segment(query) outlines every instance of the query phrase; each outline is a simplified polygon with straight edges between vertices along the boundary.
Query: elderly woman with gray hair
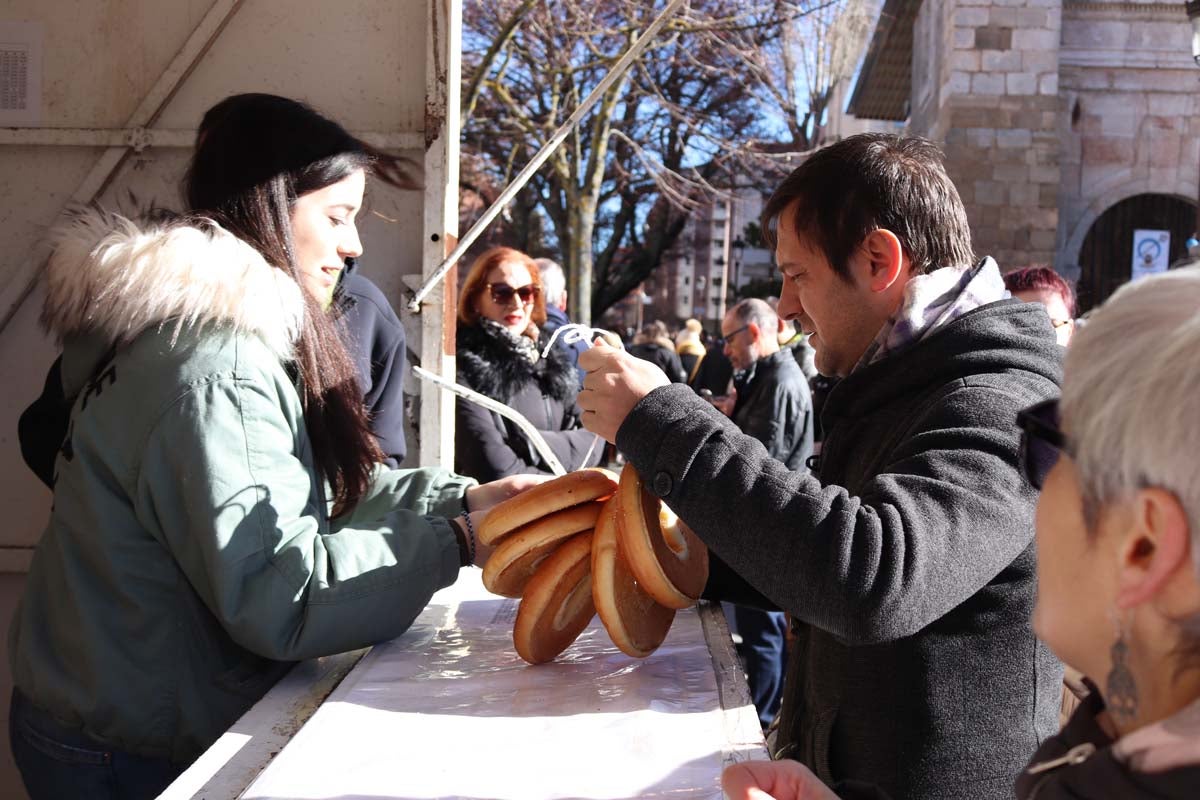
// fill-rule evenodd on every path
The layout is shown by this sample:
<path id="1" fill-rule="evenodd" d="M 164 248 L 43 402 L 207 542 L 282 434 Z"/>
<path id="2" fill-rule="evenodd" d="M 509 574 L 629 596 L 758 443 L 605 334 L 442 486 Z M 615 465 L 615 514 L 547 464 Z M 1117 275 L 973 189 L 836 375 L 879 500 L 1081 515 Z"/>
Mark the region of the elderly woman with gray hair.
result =
<path id="1" fill-rule="evenodd" d="M 1063 798 L 1195 798 L 1200 796 L 1200 482 L 1195 475 L 1200 436 L 1200 268 L 1187 268 L 1126 285 L 1090 317 L 1067 351 L 1061 400 L 1046 401 L 1021 413 L 1023 467 L 1027 479 L 1043 490 L 1037 507 L 1038 597 L 1034 618 L 1035 630 L 1060 658 L 1088 675 L 1091 692 L 1060 733 L 1044 742 L 1016 782 L 1016 795 L 1023 800 L 1059 800 Z M 838 785 L 837 796 L 797 762 L 752 762 L 728 768 L 723 781 L 730 798 L 882 798 L 873 786 Z"/>

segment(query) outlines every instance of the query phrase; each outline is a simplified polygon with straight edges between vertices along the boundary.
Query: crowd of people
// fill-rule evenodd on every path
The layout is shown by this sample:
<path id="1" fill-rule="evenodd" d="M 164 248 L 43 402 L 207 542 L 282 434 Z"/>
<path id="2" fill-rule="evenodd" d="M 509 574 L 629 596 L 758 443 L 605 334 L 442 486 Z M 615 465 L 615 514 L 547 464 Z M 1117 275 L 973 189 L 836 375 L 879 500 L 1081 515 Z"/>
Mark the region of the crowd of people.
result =
<path id="1" fill-rule="evenodd" d="M 777 304 L 750 298 L 729 308 L 713 341 L 694 319 L 674 334 L 655 322 L 625 346 L 607 340 L 550 346 L 553 331 L 566 323 L 566 285 L 559 265 L 502 246 L 484 252 L 463 271 L 457 311 L 459 382 L 522 413 L 568 470 L 600 463 L 612 445 L 711 550 L 707 598 L 733 603 L 752 693 L 775 760 L 730 766 L 722 778 L 730 798 L 962 798 L 1195 797 L 1200 783 L 1200 497 L 1188 466 L 1200 443 L 1193 398 L 1200 385 L 1200 268 L 1185 268 L 1125 286 L 1077 327 L 1071 287 L 1047 267 L 1009 271 L 973 251 L 966 213 L 933 145 L 918 139 L 868 133 L 817 150 L 775 190 L 762 218 L 784 282 Z M 188 210 L 133 220 L 86 208 L 54 233 L 43 318 L 64 349 L 19 430 L 24 456 L 55 497 L 10 636 L 12 750 L 31 797 L 154 798 L 297 661 L 398 637 L 437 591 L 491 554 L 473 533 L 489 507 L 549 477 L 552 465 L 511 420 L 464 399 L 457 402 L 455 469 L 397 469 L 405 454 L 397 376 L 405 370 L 403 330 L 380 290 L 355 270 L 363 249 L 355 225 L 368 178 L 414 189 L 408 164 L 373 149 L 303 103 L 262 94 L 228 97 L 204 115 L 184 189 Z M 1064 662 L 1079 671 L 1082 700 L 1062 726 Z"/>

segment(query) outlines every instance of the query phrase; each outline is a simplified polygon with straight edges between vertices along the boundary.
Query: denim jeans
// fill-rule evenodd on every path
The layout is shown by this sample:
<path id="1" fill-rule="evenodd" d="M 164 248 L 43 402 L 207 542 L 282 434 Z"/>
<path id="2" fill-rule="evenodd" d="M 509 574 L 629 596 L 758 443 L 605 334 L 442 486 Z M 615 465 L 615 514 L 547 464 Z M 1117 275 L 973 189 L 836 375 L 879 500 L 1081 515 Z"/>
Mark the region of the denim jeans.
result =
<path id="1" fill-rule="evenodd" d="M 748 684 L 752 699 L 756 707 L 761 724 L 764 730 L 779 711 L 787 660 L 786 643 L 786 615 L 779 611 L 766 611 L 745 606 L 734 606 L 734 613 L 737 630 L 743 640 L 738 652 L 744 657 Z"/>
<path id="2" fill-rule="evenodd" d="M 31 800 L 139 800 L 156 798 L 186 767 L 163 759 L 148 758 L 116 750 L 58 722 L 48 714 L 34 707 L 23 693 L 14 689 L 10 708 L 9 725 L 11 749 Z"/>

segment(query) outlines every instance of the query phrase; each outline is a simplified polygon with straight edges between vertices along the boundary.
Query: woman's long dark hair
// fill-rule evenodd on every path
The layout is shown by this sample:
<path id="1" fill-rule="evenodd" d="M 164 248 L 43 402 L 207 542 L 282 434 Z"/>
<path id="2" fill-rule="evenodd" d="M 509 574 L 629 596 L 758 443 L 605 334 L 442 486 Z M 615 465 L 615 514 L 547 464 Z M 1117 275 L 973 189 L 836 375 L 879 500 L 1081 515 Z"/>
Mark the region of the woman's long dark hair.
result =
<path id="1" fill-rule="evenodd" d="M 361 168 L 402 189 L 417 188 L 408 162 L 373 149 L 303 103 L 268 94 L 243 94 L 229 97 L 207 110 L 198 131 L 196 149 L 185 180 L 186 202 L 192 213 L 213 219 L 261 253 L 268 263 L 286 272 L 303 288 L 291 236 L 291 209 L 298 197 L 338 182 Z M 306 304 L 305 318 L 295 350 L 307 431 L 312 444 L 316 468 L 332 487 L 335 515 L 351 510 L 366 491 L 374 465 L 384 458 L 369 427 L 363 396 L 353 364 L 333 319 L 307 291 L 302 291 Z"/>

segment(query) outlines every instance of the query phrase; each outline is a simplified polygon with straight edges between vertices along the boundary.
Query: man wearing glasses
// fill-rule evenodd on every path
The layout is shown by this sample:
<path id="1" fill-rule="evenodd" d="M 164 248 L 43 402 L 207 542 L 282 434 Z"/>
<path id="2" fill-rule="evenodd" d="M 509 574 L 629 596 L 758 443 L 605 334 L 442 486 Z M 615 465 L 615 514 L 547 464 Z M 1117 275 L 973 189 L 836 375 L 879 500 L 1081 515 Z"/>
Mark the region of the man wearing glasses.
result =
<path id="1" fill-rule="evenodd" d="M 1008 299 L 995 261 L 975 259 L 964 208 L 933 144 L 920 139 L 864 133 L 815 152 L 778 187 L 763 214 L 784 282 L 778 313 L 810 335 L 820 373 L 840 377 L 822 414 L 827 437 L 813 474 L 787 467 L 698 398 L 608 347 L 592 348 L 580 361 L 588 373 L 580 399 L 584 426 L 615 442 L 652 489 L 707 543 L 714 557 L 709 595 L 789 611 L 797 640 L 788 669 L 775 756 L 802 761 L 832 788 L 862 781 L 909 800 L 1010 798 L 1013 779 L 1041 740 L 1056 731 L 1062 668 L 1029 624 L 1035 591 L 1033 532 L 1034 493 L 1018 470 L 1017 411 L 1057 393 L 1063 351 L 1042 308 Z"/>
<path id="2" fill-rule="evenodd" d="M 776 312 L 762 299 L 745 299 L 729 310 L 722 323 L 724 351 L 733 366 L 735 391 L 731 397 L 729 416 L 741 432 L 761 442 L 771 457 L 793 470 L 803 470 L 812 451 L 811 400 L 806 380 L 791 351 L 779 347 L 778 334 L 781 328 Z M 739 649 L 745 659 L 748 684 L 762 726 L 765 730 L 778 712 L 781 702 L 786 659 L 786 615 L 782 612 L 735 604 L 734 617 L 737 631 L 742 641 Z"/>

